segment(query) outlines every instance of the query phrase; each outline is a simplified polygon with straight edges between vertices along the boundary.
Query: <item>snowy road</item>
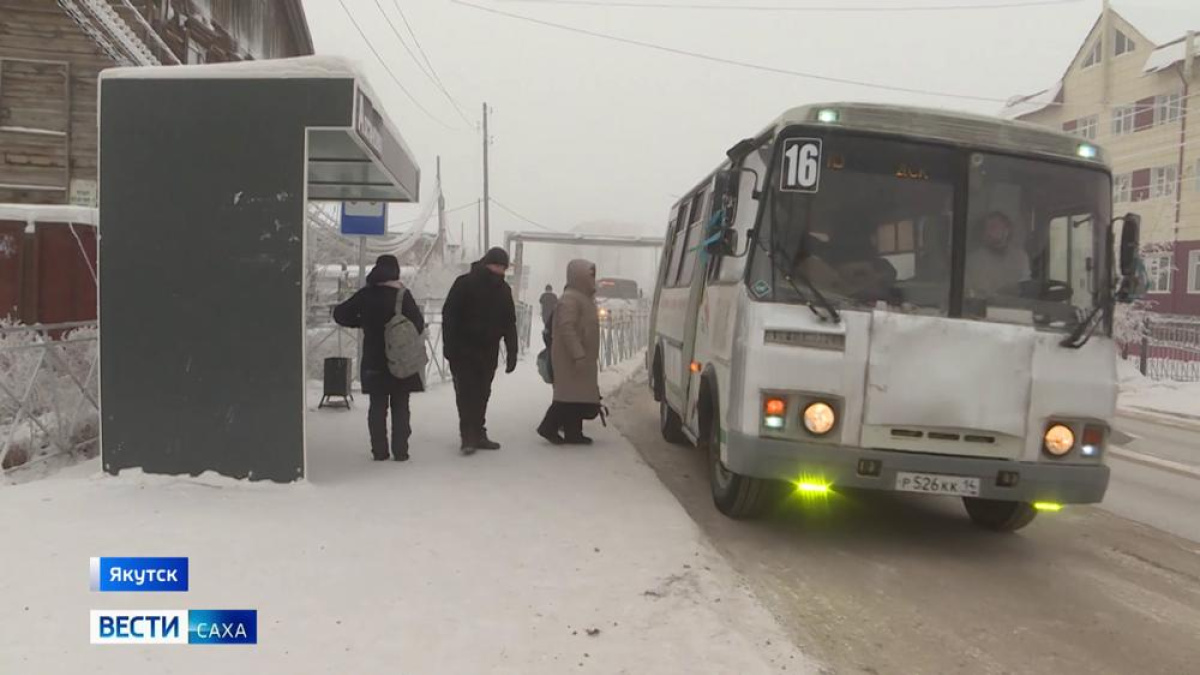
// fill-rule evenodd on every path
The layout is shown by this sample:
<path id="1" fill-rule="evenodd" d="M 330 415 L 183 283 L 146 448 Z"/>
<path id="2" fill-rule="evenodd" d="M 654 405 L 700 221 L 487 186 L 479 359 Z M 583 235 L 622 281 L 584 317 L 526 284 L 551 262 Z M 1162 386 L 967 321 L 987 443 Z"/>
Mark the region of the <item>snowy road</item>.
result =
<path id="1" fill-rule="evenodd" d="M 1109 489 L 1101 508 L 1200 543 L 1200 432 L 1135 419 L 1117 418 L 1116 428 L 1133 438 L 1122 447 L 1139 454 L 1141 458 L 1110 457 L 1113 474 Z"/>
<path id="2" fill-rule="evenodd" d="M 505 449 L 464 458 L 458 454 L 452 389 L 444 385 L 414 399 L 414 440 L 411 463 L 369 461 L 363 409 L 310 415 L 308 485 L 278 486 L 140 476 L 98 477 L 94 461 L 46 479 L 0 490 L 0 674 L 153 673 L 416 673 L 478 675 L 486 673 L 710 673 L 714 675 L 815 671 L 774 618 L 757 601 L 631 447 L 614 429 L 594 429 L 598 443 L 592 448 L 552 448 L 532 433 L 550 396 L 531 366 L 498 379 L 490 427 Z M 254 608 L 259 612 L 259 644 L 253 648 L 89 646 L 88 609 Z M 88 557 L 99 555 L 187 555 L 191 561 L 191 591 L 185 594 L 97 594 L 88 592 Z"/>
<path id="3" fill-rule="evenodd" d="M 790 506 L 766 522 L 734 522 L 720 515 L 710 501 L 704 458 L 693 449 L 669 445 L 659 438 L 657 408 L 643 385 L 624 389 L 615 415 L 619 425 L 715 545 L 791 632 L 800 647 L 841 673 L 930 673 L 1044 673 L 1048 675 L 1118 673 L 1195 673 L 1200 653 L 1200 544 L 1092 507 L 1071 508 L 1040 520 L 1014 536 L 997 536 L 971 527 L 957 500 L 862 493 L 835 496 L 826 506 Z M 1195 523 L 1200 512 L 1200 481 L 1134 464 L 1115 461 L 1110 510 L 1167 524 Z"/>

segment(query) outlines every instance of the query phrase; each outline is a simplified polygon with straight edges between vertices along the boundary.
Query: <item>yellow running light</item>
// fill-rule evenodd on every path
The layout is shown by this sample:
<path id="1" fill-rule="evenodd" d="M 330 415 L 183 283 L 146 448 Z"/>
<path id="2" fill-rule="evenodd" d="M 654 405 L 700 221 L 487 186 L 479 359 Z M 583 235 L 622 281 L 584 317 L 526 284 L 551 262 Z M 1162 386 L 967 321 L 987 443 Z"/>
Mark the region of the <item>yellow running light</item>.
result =
<path id="1" fill-rule="evenodd" d="M 803 414 L 803 421 L 806 429 L 814 435 L 821 436 L 829 433 L 835 425 L 836 417 L 833 409 L 829 404 L 822 402 L 814 402 L 806 407 Z"/>
<path id="2" fill-rule="evenodd" d="M 1063 456 L 1070 452 L 1075 443 L 1075 437 L 1073 431 L 1067 426 L 1060 424 L 1056 424 L 1049 427 L 1045 433 L 1044 438 L 1044 448 L 1050 454 L 1057 457 Z"/>
<path id="3" fill-rule="evenodd" d="M 1050 502 L 1035 502 L 1033 505 L 1036 510 L 1050 512 L 1058 512 L 1063 509 L 1063 505 L 1058 503 Z"/>
<path id="4" fill-rule="evenodd" d="M 794 484 L 797 492 L 815 495 L 824 495 L 830 493 L 830 485 L 811 481 L 801 481 Z"/>

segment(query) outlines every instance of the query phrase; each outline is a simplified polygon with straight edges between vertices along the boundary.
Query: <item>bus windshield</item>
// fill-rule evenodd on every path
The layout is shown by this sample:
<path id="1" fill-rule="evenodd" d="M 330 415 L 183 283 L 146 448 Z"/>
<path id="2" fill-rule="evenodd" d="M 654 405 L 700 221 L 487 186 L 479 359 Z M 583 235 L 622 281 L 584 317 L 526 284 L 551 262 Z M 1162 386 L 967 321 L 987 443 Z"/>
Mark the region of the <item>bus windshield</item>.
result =
<path id="1" fill-rule="evenodd" d="M 1020 323 L 1065 330 L 1072 328 L 1097 301 L 1106 269 L 1102 234 L 1109 221 L 1108 176 L 1101 171 L 1042 161 L 976 153 L 942 146 L 837 133 L 785 137 L 779 141 L 777 177 L 769 189 L 766 217 L 751 270 L 750 289 L 757 299 L 797 302 L 809 291 L 803 283 L 789 284 L 786 276 L 805 277 L 833 303 L 846 309 L 885 307 L 892 311 Z M 952 256 L 955 240 L 964 241 L 965 262 L 956 269 Z M 963 287 L 963 300 L 952 307 L 952 289 L 956 279 Z M 956 211 L 963 201 L 965 195 L 966 213 Z"/>

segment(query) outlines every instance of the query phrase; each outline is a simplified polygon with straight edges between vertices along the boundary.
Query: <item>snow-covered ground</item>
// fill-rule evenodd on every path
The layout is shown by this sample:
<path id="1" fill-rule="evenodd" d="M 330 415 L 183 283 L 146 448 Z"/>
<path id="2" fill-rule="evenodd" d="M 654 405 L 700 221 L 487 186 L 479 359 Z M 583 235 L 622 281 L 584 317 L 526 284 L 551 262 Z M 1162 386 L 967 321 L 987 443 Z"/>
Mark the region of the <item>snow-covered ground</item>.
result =
<path id="1" fill-rule="evenodd" d="M 514 376 L 499 375 L 490 418 L 491 434 L 506 445 L 500 452 L 459 456 L 452 387 L 441 385 L 414 399 L 414 458 L 407 463 L 369 461 L 362 400 L 352 412 L 323 411 L 309 415 L 309 483 L 287 486 L 241 483 L 218 477 L 182 479 L 128 473 L 107 478 L 93 460 L 43 480 L 0 489 L 0 673 L 545 673 L 751 673 L 816 671 L 748 591 L 631 446 L 615 430 L 591 423 L 595 447 L 555 449 L 532 433 L 551 397 L 531 366 L 525 363 Z M 256 647 L 93 647 L 88 642 L 88 610 L 115 609 L 258 608 L 260 641 Z M 88 558 L 100 555 L 187 555 L 191 561 L 191 591 L 186 594 L 98 594 L 89 592 Z M 608 390 L 639 364 L 635 362 L 604 376 Z"/>
<path id="2" fill-rule="evenodd" d="M 1140 374 L 1134 361 L 1118 361 L 1118 371 L 1120 382 L 1120 393 L 1118 404 L 1121 409 L 1138 412 L 1161 413 L 1195 419 L 1200 423 L 1200 382 L 1188 382 L 1154 381 Z"/>

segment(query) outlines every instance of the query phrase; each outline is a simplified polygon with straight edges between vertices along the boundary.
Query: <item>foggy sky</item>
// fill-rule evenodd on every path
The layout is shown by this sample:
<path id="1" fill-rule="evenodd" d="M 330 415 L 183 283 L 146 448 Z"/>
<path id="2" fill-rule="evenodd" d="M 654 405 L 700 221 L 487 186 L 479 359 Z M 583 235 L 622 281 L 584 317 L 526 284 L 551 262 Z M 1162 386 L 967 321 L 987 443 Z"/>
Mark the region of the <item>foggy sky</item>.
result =
<path id="1" fill-rule="evenodd" d="M 492 195 L 496 200 L 553 229 L 567 231 L 588 220 L 644 224 L 646 234 L 661 234 L 671 203 L 721 161 L 728 146 L 757 131 L 789 107 L 820 101 L 853 100 L 906 103 L 995 114 L 1009 96 L 1041 89 L 1058 80 L 1098 15 L 1100 0 L 1047 7 L 911 13 L 783 13 L 566 7 L 499 0 L 469 0 L 505 11 L 722 57 L 831 76 L 999 99 L 995 103 L 899 93 L 749 70 L 605 41 L 488 14 L 442 0 L 400 0 L 407 16 L 443 81 L 473 121 L 478 121 L 483 99 L 496 109 L 491 121 Z M 412 95 L 454 130 L 447 130 L 416 109 L 375 58 L 336 0 L 305 0 L 317 53 L 350 57 L 365 70 L 388 113 L 422 164 L 425 191 L 432 186 L 435 156 L 442 155 L 447 208 L 473 202 L 481 196 L 480 137 L 417 68 L 380 14 L 379 3 L 401 31 L 405 30 L 392 0 L 343 0 Z M 1132 0 L 1113 4 L 1131 20 L 1144 17 L 1170 40 L 1200 25 L 1197 0 Z M 957 4 L 983 0 L 845 0 L 846 5 L 869 6 Z M 493 207 L 493 244 L 502 240 L 501 231 L 535 229 Z M 449 217 L 455 238 L 463 221 L 472 242 L 476 211 L 472 207 Z M 745 0 L 748 5 L 841 5 L 829 0 Z M 416 214 L 416 205 L 393 208 L 396 221 Z"/>

